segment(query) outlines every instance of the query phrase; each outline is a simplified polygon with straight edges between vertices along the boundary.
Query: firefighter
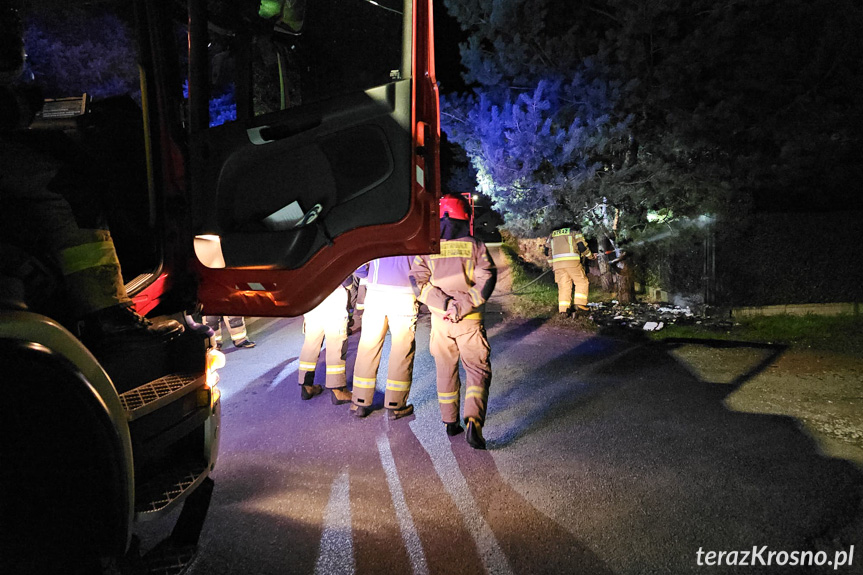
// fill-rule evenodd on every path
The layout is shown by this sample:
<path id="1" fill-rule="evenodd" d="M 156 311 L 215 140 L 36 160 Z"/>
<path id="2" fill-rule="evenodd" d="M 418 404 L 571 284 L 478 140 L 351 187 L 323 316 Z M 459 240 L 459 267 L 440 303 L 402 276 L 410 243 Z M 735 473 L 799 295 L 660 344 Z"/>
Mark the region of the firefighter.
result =
<path id="1" fill-rule="evenodd" d="M 222 349 L 222 325 L 226 326 L 233 344 L 237 348 L 244 349 L 253 348 L 256 344 L 248 338 L 247 330 L 244 318 L 241 316 L 204 316 L 204 323 L 215 332 L 216 348 Z"/>
<path id="2" fill-rule="evenodd" d="M 454 436 L 462 431 L 459 419 L 460 382 L 459 377 L 459 359 L 466 372 L 466 385 L 463 420 L 466 424 L 466 440 L 474 449 L 486 449 L 481 427 L 485 424 L 489 388 L 491 381 L 490 349 L 483 323 L 484 304 L 493 291 L 496 280 L 496 269 L 484 243 L 470 236 L 470 207 L 462 196 L 444 195 L 440 202 L 441 226 L 440 254 L 415 256 L 410 274 L 414 288 L 420 302 L 426 304 L 431 312 L 431 328 L 429 349 L 436 362 L 438 403 L 448 436 Z"/>
<path id="3" fill-rule="evenodd" d="M 545 248 L 545 255 L 550 257 L 548 261 L 554 272 L 555 280 L 558 286 L 558 309 L 560 314 L 568 314 L 573 305 L 580 311 L 587 311 L 589 283 L 583 264 L 583 259 L 596 259 L 579 228 L 574 223 L 553 231 L 546 241 Z"/>
<path id="4" fill-rule="evenodd" d="M 314 383 L 316 366 L 323 342 L 326 338 L 326 370 L 325 387 L 331 390 L 331 402 L 337 405 L 351 402 L 351 393 L 347 390 L 346 375 L 348 304 L 348 288 L 351 280 L 350 276 L 347 281 L 338 287 L 319 305 L 304 315 L 303 331 L 305 336 L 299 359 L 299 384 L 301 388 L 301 399 L 308 400 L 322 392 L 322 387 Z"/>
<path id="5" fill-rule="evenodd" d="M 411 386 L 415 351 L 415 339 L 418 305 L 409 277 L 412 256 L 395 256 L 376 259 L 366 265 L 364 284 L 365 288 L 362 330 L 358 348 L 353 378 L 353 388 L 351 413 L 358 417 L 365 417 L 371 410 L 383 345 L 388 329 L 391 335 L 391 347 L 389 355 L 384 404 L 389 419 L 394 420 L 412 414 L 414 409 L 407 401 Z"/>
<path id="6" fill-rule="evenodd" d="M 98 196 L 100 187 L 99 171 L 81 161 L 83 154 L 74 162 L 62 160 L 61 156 L 75 156 L 79 150 L 59 150 L 59 154 L 30 137 L 27 129 L 43 104 L 39 88 L 21 81 L 24 67 L 23 26 L 17 9 L 10 5 L 0 9 L 0 150 L 0 196 L 3 202 L 0 217 L 0 241 L 45 258 L 59 271 L 66 300 L 65 319 L 85 343 L 98 346 L 121 337 L 125 341 L 170 339 L 183 331 L 183 326 L 174 319 L 155 324 L 136 313 L 126 292 L 116 251 Z M 16 271 L 2 270 L 13 275 Z"/>

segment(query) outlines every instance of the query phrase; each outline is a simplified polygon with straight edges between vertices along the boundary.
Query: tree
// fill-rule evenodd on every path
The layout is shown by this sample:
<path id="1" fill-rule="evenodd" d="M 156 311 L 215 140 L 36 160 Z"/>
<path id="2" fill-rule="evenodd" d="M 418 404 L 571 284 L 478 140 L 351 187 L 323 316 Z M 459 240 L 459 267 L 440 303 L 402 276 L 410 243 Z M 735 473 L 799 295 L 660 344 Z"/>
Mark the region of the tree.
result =
<path id="1" fill-rule="evenodd" d="M 543 231 L 574 214 L 590 224 L 607 252 L 623 240 L 634 250 L 648 238 L 671 225 L 697 221 L 703 214 L 740 216 L 753 203 L 779 197 L 812 198 L 815 189 L 847 188 L 860 177 L 861 109 L 860 28 L 863 8 L 852 0 L 829 0 L 825 3 L 769 0 L 659 0 L 633 2 L 629 0 L 444 0 L 468 37 L 460 49 L 470 94 L 444 96 L 443 123 L 452 140 L 464 146 L 478 172 L 480 188 L 494 199 L 512 229 Z"/>
<path id="2" fill-rule="evenodd" d="M 106 9 L 89 9 L 84 6 L 64 6 L 61 11 L 54 5 L 39 5 L 26 23 L 25 40 L 29 69 L 47 97 L 56 98 L 80 95 L 86 91 L 93 99 L 140 92 L 135 44 L 129 26 L 119 13 Z"/>

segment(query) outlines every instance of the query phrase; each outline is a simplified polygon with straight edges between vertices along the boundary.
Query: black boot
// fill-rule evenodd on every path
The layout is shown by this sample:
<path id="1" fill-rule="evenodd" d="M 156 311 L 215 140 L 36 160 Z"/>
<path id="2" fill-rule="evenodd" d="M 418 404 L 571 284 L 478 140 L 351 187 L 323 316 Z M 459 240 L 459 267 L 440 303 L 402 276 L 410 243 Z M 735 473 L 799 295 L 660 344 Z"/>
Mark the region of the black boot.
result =
<path id="1" fill-rule="evenodd" d="M 486 444 L 482 434 L 482 425 L 474 418 L 469 418 L 466 430 L 466 440 L 469 445 L 475 449 L 484 450 L 486 449 Z"/>
<path id="2" fill-rule="evenodd" d="M 301 400 L 309 400 L 323 392 L 321 385 L 309 384 L 307 385 L 301 385 Z"/>
<path id="3" fill-rule="evenodd" d="M 339 405 L 347 403 L 351 401 L 352 397 L 352 393 L 345 387 L 339 388 L 331 388 L 332 393 L 331 400 L 334 405 Z"/>
<path id="4" fill-rule="evenodd" d="M 459 422 L 445 422 L 446 428 L 446 432 L 448 436 L 455 436 L 464 431 Z"/>
<path id="5" fill-rule="evenodd" d="M 408 404 L 403 407 L 399 408 L 387 408 L 387 416 L 389 420 L 396 420 L 413 414 L 414 410 L 414 406 L 412 404 Z"/>
<path id="6" fill-rule="evenodd" d="M 352 404 L 349 413 L 351 415 L 358 418 L 363 418 L 371 413 L 371 409 L 367 406 L 363 406 L 355 404 Z"/>
<path id="7" fill-rule="evenodd" d="M 130 304 L 120 304 L 103 309 L 91 314 L 84 319 L 81 330 L 81 339 L 88 344 L 95 344 L 106 343 L 112 340 L 132 341 L 136 340 L 148 342 L 174 339 L 184 331 L 182 324 L 175 320 L 165 320 L 154 322 L 138 314 Z"/>

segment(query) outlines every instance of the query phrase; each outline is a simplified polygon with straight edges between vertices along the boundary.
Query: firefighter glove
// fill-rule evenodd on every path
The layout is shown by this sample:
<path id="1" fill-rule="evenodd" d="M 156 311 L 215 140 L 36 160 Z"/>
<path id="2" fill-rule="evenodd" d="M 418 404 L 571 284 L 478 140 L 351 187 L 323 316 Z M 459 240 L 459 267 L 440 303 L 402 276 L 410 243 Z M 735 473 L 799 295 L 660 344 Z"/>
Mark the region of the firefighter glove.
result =
<path id="1" fill-rule="evenodd" d="M 444 320 L 449 322 L 456 323 L 461 319 L 460 313 L 458 305 L 455 301 L 451 299 L 448 303 L 443 317 Z"/>

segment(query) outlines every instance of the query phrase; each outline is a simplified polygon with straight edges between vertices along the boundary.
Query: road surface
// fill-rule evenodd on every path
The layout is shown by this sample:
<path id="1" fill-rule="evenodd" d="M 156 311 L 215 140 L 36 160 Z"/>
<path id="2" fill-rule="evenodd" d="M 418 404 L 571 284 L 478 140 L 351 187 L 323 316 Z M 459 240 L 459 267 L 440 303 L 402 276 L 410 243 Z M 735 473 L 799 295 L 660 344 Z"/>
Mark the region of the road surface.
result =
<path id="1" fill-rule="evenodd" d="M 792 418 L 733 411 L 726 399 L 773 358 L 769 346 L 752 352 L 761 357 L 751 368 L 718 382 L 702 378 L 680 361 L 673 346 L 620 340 L 548 326 L 540 320 L 507 319 L 495 312 L 488 319 L 494 373 L 485 432 L 489 451 L 472 450 L 461 436 L 446 436 L 436 401 L 433 361 L 428 352 L 429 317 L 420 317 L 412 398 L 416 415 L 390 423 L 381 409 L 364 419 L 350 418 L 347 405 L 332 405 L 327 394 L 302 402 L 297 382 L 297 358 L 302 342 L 301 319 L 249 318 L 248 327 L 257 348 L 228 351 L 222 375 L 223 429 L 213 500 L 191 574 L 511 574 L 862 573 L 863 551 L 859 514 L 863 475 L 852 463 L 823 455 Z M 349 375 L 359 335 L 350 337 Z"/>

